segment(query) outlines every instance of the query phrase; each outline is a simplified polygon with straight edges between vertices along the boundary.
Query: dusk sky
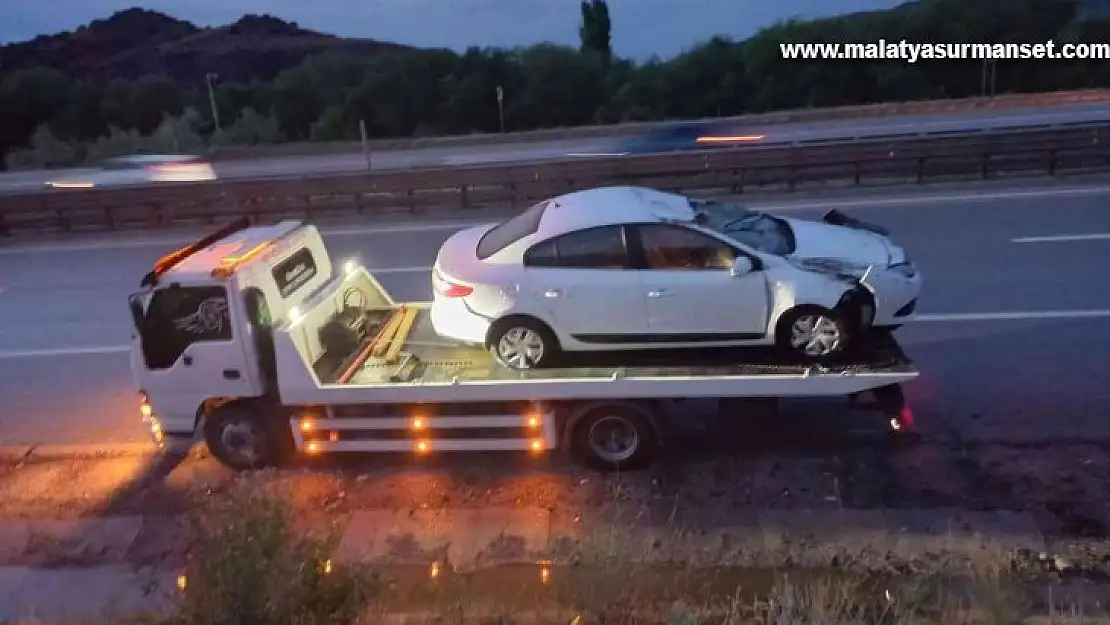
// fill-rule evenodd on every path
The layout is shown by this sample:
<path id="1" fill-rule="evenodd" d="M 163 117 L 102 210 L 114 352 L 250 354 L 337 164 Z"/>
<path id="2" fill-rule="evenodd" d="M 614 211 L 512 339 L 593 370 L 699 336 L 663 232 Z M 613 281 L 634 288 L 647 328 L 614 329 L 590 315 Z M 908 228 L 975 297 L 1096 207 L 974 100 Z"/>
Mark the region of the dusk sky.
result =
<path id="1" fill-rule="evenodd" d="M 424 47 L 445 47 L 461 50 L 469 45 L 496 46 L 526 45 L 545 40 L 576 45 L 579 0 L 267 0 L 149 0 L 139 5 L 205 26 L 230 23 L 245 13 L 269 13 L 309 28 L 339 35 L 388 40 Z M 717 33 L 740 39 L 775 21 L 797 16 L 810 17 L 895 6 L 900 0 L 608 0 L 614 23 L 613 41 L 616 54 L 643 60 L 655 53 L 665 58 Z M 0 0 L 0 42 L 24 40 L 42 34 L 67 30 L 137 4 L 134 0 Z"/>

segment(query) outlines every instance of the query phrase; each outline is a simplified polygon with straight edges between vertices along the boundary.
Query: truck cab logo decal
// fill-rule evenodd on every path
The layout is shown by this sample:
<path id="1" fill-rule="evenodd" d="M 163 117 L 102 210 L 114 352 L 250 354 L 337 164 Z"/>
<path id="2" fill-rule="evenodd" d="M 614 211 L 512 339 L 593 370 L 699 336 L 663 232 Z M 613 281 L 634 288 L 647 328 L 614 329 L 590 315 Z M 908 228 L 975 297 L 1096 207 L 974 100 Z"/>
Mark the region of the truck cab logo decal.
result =
<path id="1" fill-rule="evenodd" d="M 317 275 L 317 266 L 308 248 L 302 248 L 274 267 L 272 273 L 275 282 L 282 297 L 286 299 L 306 284 Z"/>
<path id="2" fill-rule="evenodd" d="M 174 319 L 174 326 L 179 330 L 199 335 L 222 332 L 228 317 L 228 304 L 226 298 L 220 297 L 213 297 L 202 301 L 195 312 L 186 316 Z"/>

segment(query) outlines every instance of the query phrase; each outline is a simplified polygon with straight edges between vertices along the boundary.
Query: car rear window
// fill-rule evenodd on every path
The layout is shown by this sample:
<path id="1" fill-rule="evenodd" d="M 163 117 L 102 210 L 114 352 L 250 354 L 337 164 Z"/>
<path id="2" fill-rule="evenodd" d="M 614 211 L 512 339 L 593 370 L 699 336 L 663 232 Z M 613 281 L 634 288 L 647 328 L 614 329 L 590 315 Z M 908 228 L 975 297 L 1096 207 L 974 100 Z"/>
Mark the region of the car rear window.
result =
<path id="1" fill-rule="evenodd" d="M 507 220 L 496 226 L 488 232 L 479 240 L 476 251 L 478 258 L 482 260 L 486 259 L 525 237 L 538 232 L 539 224 L 550 201 L 544 201 L 533 206 L 516 216 Z"/>

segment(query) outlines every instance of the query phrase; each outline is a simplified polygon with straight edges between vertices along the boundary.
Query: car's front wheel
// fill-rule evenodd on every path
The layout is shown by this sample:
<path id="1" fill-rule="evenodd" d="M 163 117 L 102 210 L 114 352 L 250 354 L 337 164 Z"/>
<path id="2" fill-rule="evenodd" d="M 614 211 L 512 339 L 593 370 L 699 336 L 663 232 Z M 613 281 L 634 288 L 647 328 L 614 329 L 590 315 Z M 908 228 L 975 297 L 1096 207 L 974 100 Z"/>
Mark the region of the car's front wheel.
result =
<path id="1" fill-rule="evenodd" d="M 553 332 L 543 323 L 531 317 L 511 317 L 497 322 L 492 329 L 488 344 L 492 354 L 499 363 L 507 367 L 518 370 L 527 370 L 541 368 L 551 363 L 559 350 L 558 342 Z"/>
<path id="2" fill-rule="evenodd" d="M 787 312 L 780 321 L 777 337 L 779 347 L 793 355 L 809 361 L 827 361 L 845 354 L 852 346 L 854 335 L 849 319 L 823 308 L 812 306 L 803 306 Z"/>

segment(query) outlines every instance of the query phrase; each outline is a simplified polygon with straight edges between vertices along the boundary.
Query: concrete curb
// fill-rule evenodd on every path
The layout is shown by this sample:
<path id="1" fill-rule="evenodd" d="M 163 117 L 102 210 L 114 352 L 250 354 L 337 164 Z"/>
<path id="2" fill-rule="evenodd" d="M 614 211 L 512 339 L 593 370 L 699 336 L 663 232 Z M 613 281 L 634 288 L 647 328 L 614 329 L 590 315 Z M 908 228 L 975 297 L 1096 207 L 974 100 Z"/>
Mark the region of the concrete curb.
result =
<path id="1" fill-rule="evenodd" d="M 669 519 L 624 519 L 620 514 L 582 515 L 536 507 L 486 507 L 470 508 L 358 510 L 333 516 L 342 532 L 332 557 L 339 561 L 408 566 L 438 562 L 463 572 L 503 565 L 547 561 L 562 565 L 588 561 L 601 553 L 623 553 L 630 562 L 648 563 L 677 562 L 697 566 L 757 566 L 767 557 L 788 553 L 797 564 L 818 565 L 841 551 L 868 555 L 881 563 L 893 558 L 907 561 L 924 553 L 971 554 L 985 550 L 1043 552 L 1047 545 L 1033 515 L 1016 511 L 983 512 L 948 509 L 737 509 L 721 520 L 708 511 L 686 510 Z M 159 566 L 152 558 L 169 556 L 164 546 L 188 547 L 190 526 L 179 516 L 145 516 L 134 515 L 68 519 L 0 519 L 0 565 L 35 566 L 99 566 L 127 562 L 136 566 Z"/>

